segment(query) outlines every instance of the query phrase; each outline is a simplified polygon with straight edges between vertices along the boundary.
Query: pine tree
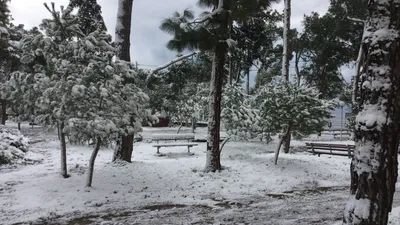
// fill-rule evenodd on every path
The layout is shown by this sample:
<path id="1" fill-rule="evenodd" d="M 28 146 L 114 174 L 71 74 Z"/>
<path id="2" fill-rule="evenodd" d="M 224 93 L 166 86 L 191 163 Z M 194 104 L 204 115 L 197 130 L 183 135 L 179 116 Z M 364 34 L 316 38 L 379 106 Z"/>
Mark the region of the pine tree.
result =
<path id="1" fill-rule="evenodd" d="M 78 10 L 76 16 L 78 17 L 79 25 L 80 30 L 86 35 L 88 35 L 93 32 L 97 30 L 102 30 L 106 31 L 107 30 L 102 16 L 101 6 L 97 3 L 97 0 L 70 0 L 70 2 L 68 6 L 68 10 L 72 11 L 73 9 L 78 8 Z"/>
<path id="2" fill-rule="evenodd" d="M 208 113 L 209 113 L 208 121 L 207 150 L 206 166 L 205 171 L 210 172 L 221 170 L 219 142 L 220 138 L 221 99 L 223 83 L 226 74 L 225 65 L 229 46 L 233 46 L 234 42 L 230 37 L 231 21 L 243 21 L 251 14 L 268 8 L 273 1 L 266 0 L 258 1 L 253 1 L 243 0 L 239 1 L 221 0 L 217 1 L 213 0 L 199 0 L 198 5 L 208 8 L 213 8 L 213 12 L 206 12 L 197 20 L 190 22 L 186 22 L 193 18 L 192 13 L 186 10 L 182 15 L 176 13 L 173 17 L 163 21 L 161 29 L 175 36 L 168 44 L 168 48 L 180 51 L 187 49 L 195 49 L 208 50 L 213 52 L 213 61 L 210 86 Z"/>
<path id="3" fill-rule="evenodd" d="M 7 3 L 11 0 L 0 0 L 0 27 L 7 27 L 10 23 L 11 18 L 10 11 Z"/>
<path id="4" fill-rule="evenodd" d="M 36 103 L 38 107 L 36 113 L 36 121 L 43 125 L 50 127 L 59 126 L 60 130 L 61 164 L 61 175 L 65 178 L 69 177 L 67 171 L 66 148 L 66 129 L 64 129 L 69 118 L 69 112 L 74 103 L 71 98 L 71 87 L 75 85 L 81 73 L 82 69 L 75 56 L 74 58 L 76 42 L 73 40 L 79 37 L 84 37 L 78 26 L 77 18 L 67 10 L 61 8 L 61 12 L 57 12 L 53 3 L 50 8 L 46 3 L 45 6 L 52 15 L 52 19 L 44 19 L 40 27 L 44 30 L 45 34 L 28 35 L 23 42 L 24 53 L 21 58 L 21 62 L 28 65 L 34 63 L 36 86 L 40 86 L 42 94 L 38 99 Z M 37 63 L 37 57 L 42 57 L 46 63 L 43 64 Z"/>
<path id="5" fill-rule="evenodd" d="M 75 103 L 70 109 L 66 129 L 70 135 L 76 138 L 80 138 L 84 140 L 92 140 L 95 144 L 89 163 L 88 178 L 85 186 L 91 187 L 92 183 L 95 159 L 102 144 L 114 140 L 121 135 L 135 134 L 141 130 L 141 124 L 151 120 L 150 112 L 145 108 L 149 99 L 147 95 L 139 88 L 135 84 L 137 79 L 137 75 L 130 67 L 130 63 L 119 59 L 113 60 L 116 50 L 110 42 L 110 36 L 103 31 L 97 30 L 76 43 L 78 50 L 74 55 L 84 67 L 79 78 L 71 89 L 71 96 L 68 97 Z"/>
<path id="6" fill-rule="evenodd" d="M 396 0 L 372 0 L 368 2 L 369 15 L 367 22 L 363 42 L 364 55 L 365 59 L 361 75 L 360 99 L 357 103 L 360 110 L 356 116 L 355 149 L 351 167 L 351 194 L 344 213 L 343 224 L 350 225 L 388 225 L 388 216 L 391 211 L 398 173 L 398 150 L 400 138 L 398 134 L 400 130 L 399 97 L 399 81 L 400 75 L 399 71 L 400 43 L 400 22 L 399 18 L 400 12 L 400 2 Z"/>
<path id="7" fill-rule="evenodd" d="M 326 119 L 330 118 L 330 112 L 333 108 L 333 104 L 320 98 L 320 93 L 314 88 L 310 88 L 303 86 L 297 86 L 297 84 L 285 83 L 279 84 L 269 84 L 261 87 L 256 91 L 255 104 L 259 106 L 260 113 L 260 117 L 269 121 L 269 129 L 275 132 L 285 131 L 275 153 L 275 165 L 277 161 L 281 145 L 288 135 L 288 126 L 295 137 L 303 137 L 313 133 L 321 132 L 326 124 Z"/>
<path id="8" fill-rule="evenodd" d="M 0 75 L 1 81 L 7 80 L 11 71 L 11 63 L 9 59 L 10 54 L 8 50 L 9 45 L 10 35 L 8 29 L 10 25 L 10 18 L 11 20 L 10 12 L 8 8 L 8 4 L 9 0 L 0 0 Z M 1 110 L 0 114 L 1 118 L 1 124 L 5 125 L 7 115 L 6 113 L 7 103 L 3 96 L 0 97 L 1 106 Z"/>

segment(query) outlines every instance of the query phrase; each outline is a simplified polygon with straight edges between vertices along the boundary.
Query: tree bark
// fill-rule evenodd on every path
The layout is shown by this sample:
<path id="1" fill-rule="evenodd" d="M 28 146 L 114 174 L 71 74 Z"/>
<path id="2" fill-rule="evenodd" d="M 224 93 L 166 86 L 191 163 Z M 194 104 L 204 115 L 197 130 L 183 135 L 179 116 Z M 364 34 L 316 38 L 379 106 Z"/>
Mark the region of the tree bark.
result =
<path id="1" fill-rule="evenodd" d="M 192 117 L 192 121 L 191 128 L 192 133 L 195 133 L 196 125 L 196 118 Z"/>
<path id="2" fill-rule="evenodd" d="M 117 51 L 117 55 L 120 59 L 125 61 L 130 62 L 130 46 L 131 24 L 132 12 L 133 0 L 119 0 L 119 8 L 117 17 L 116 36 Z M 133 149 L 133 141 L 134 137 L 132 133 L 128 135 L 120 136 L 120 140 L 117 141 L 117 146 L 114 152 L 113 161 L 121 160 L 131 162 L 131 158 Z"/>
<path id="3" fill-rule="evenodd" d="M 289 80 L 289 39 L 290 23 L 291 5 L 290 0 L 284 0 L 284 19 L 283 24 L 284 22 L 283 37 L 283 51 L 282 70 L 282 80 L 286 82 L 290 81 Z"/>
<path id="4" fill-rule="evenodd" d="M 366 28 L 366 34 L 363 40 L 364 57 L 364 65 L 362 71 L 361 82 L 364 84 L 360 86 L 359 93 L 360 100 L 358 104 L 359 111 L 356 121 L 355 141 L 356 145 L 351 167 L 351 194 L 343 216 L 343 225 L 388 225 L 388 215 L 392 208 L 393 199 L 398 173 L 398 155 L 400 124 L 400 39 L 399 35 L 400 29 L 400 2 L 396 0 L 372 0 L 368 2 L 369 16 Z"/>
<path id="5" fill-rule="evenodd" d="M 299 67 L 299 63 L 302 52 L 301 50 L 300 52 L 296 52 L 295 61 L 295 69 L 297 77 L 297 86 L 300 86 L 301 82 L 301 75 Z"/>
<path id="6" fill-rule="evenodd" d="M 89 163 L 87 179 L 86 186 L 88 187 L 92 187 L 92 183 L 94 170 L 95 160 L 97 156 L 100 149 L 101 143 L 101 139 L 99 138 L 97 138 L 96 144 L 94 149 L 91 155 Z"/>
<path id="7" fill-rule="evenodd" d="M 122 60 L 124 60 L 130 62 L 130 44 L 131 24 L 132 10 L 133 4 L 133 0 L 119 0 L 119 6 L 117 17 L 117 23 L 116 27 L 115 36 L 116 36 L 115 41 L 117 45 L 117 56 Z"/>
<path id="8" fill-rule="evenodd" d="M 291 128 L 289 125 L 286 135 L 284 137 L 284 142 L 283 140 L 284 148 L 284 153 L 287 153 L 285 154 L 289 153 L 290 149 L 291 137 Z"/>
<path id="9" fill-rule="evenodd" d="M 68 178 L 69 176 L 67 170 L 67 160 L 66 149 L 66 145 L 65 132 L 63 131 L 64 127 L 64 122 L 61 122 L 60 125 L 60 138 L 61 156 L 61 174 L 64 178 Z"/>
<path id="10" fill-rule="evenodd" d="M 249 96 L 250 92 L 250 69 L 247 69 L 246 74 L 246 79 L 247 77 L 246 84 L 246 91 Z"/>
<path id="11" fill-rule="evenodd" d="M 4 125 L 5 125 L 7 118 L 7 104 L 6 100 L 1 100 L 1 124 Z"/>
<path id="12" fill-rule="evenodd" d="M 284 140 L 289 133 L 290 135 L 290 132 L 289 127 L 286 132 L 283 135 L 277 146 L 277 149 L 275 151 L 274 164 L 277 165 L 277 163 L 279 155 L 280 149 L 284 141 Z"/>
<path id="13" fill-rule="evenodd" d="M 113 159 L 112 161 L 114 162 L 120 160 L 128 162 L 131 162 L 131 160 L 133 149 L 133 145 L 134 135 L 132 134 L 124 136 L 119 140 L 117 142 L 116 148 L 114 152 Z"/>
<path id="14" fill-rule="evenodd" d="M 224 67 L 226 59 L 226 55 L 228 47 L 225 41 L 221 41 L 215 46 L 214 52 L 212 72 L 210 85 L 209 102 L 209 112 L 208 125 L 207 142 L 206 165 L 205 172 L 213 172 L 221 170 L 220 153 L 220 148 L 219 144 L 220 138 L 220 128 L 221 106 L 221 100 L 222 90 L 224 75 Z M 222 2 L 222 7 L 220 27 L 221 36 L 223 36 L 226 40 L 229 36 L 230 0 L 220 0 L 220 5 Z"/>

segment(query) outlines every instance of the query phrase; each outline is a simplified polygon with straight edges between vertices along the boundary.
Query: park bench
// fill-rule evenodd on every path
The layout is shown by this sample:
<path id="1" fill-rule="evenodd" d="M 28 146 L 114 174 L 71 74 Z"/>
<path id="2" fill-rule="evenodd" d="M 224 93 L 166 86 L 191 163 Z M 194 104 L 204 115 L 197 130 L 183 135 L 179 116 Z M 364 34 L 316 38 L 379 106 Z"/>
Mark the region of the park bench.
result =
<path id="1" fill-rule="evenodd" d="M 195 138 L 196 137 L 192 134 L 154 134 L 156 135 L 152 135 L 152 142 L 155 141 L 158 143 L 160 142 L 158 141 L 172 141 L 185 140 L 189 142 L 194 140 Z"/>
<path id="2" fill-rule="evenodd" d="M 354 145 L 340 144 L 317 143 L 306 143 L 307 148 L 309 152 L 315 155 L 318 154 L 319 157 L 322 154 L 326 154 L 342 156 L 347 156 L 352 159 L 355 147 Z"/>
<path id="3" fill-rule="evenodd" d="M 191 154 L 190 152 L 190 148 L 194 146 L 195 146 L 199 145 L 195 143 L 166 143 L 162 144 L 156 144 L 152 146 L 157 148 L 157 154 L 160 154 L 159 149 L 162 147 L 173 147 L 186 146 L 188 150 L 188 154 L 190 155 Z"/>

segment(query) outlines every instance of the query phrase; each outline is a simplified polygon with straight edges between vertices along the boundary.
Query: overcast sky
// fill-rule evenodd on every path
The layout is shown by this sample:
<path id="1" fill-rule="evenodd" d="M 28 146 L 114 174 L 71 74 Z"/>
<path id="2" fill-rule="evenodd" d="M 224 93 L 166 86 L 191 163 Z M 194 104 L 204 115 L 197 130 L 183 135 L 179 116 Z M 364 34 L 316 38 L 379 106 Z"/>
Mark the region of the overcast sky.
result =
<path id="1" fill-rule="evenodd" d="M 186 8 L 196 9 L 196 5 L 197 0 L 134 0 L 132 20 L 131 47 L 132 60 L 144 65 L 157 65 L 162 64 L 175 56 L 176 52 L 170 52 L 165 46 L 170 37 L 158 29 L 161 19 L 168 17 L 175 10 L 181 11 Z M 25 24 L 26 28 L 30 28 L 34 26 L 38 26 L 43 18 L 48 18 L 51 14 L 43 7 L 43 1 L 48 3 L 51 1 L 35 0 L 12 0 L 10 8 L 15 24 Z M 329 6 L 329 0 L 306 0 L 296 1 L 292 1 L 292 26 L 301 30 L 301 21 L 304 14 L 309 14 L 314 11 L 324 14 Z M 103 15 L 109 32 L 113 35 L 116 22 L 116 16 L 118 0 L 97 0 L 102 7 Z M 56 5 L 67 5 L 69 0 L 55 0 Z M 283 2 L 273 7 L 278 10 L 283 10 Z"/>

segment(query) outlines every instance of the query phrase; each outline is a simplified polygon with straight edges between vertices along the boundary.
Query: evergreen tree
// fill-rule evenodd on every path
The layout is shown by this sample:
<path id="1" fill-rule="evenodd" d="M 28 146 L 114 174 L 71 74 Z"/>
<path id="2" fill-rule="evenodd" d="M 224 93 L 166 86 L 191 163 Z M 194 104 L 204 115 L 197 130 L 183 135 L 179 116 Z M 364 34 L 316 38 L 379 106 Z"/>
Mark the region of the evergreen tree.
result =
<path id="1" fill-rule="evenodd" d="M 97 30 L 102 30 L 106 31 L 107 30 L 102 16 L 101 6 L 97 3 L 97 0 L 70 0 L 68 7 L 71 12 L 73 9 L 78 8 L 77 15 L 79 23 L 79 27 L 82 32 L 86 35 L 88 35 L 93 32 Z"/>
<path id="2" fill-rule="evenodd" d="M 287 137 L 289 131 L 288 127 L 290 127 L 290 132 L 296 137 L 303 137 L 313 133 L 318 133 L 322 131 L 327 119 L 331 117 L 330 112 L 333 108 L 332 104 L 320 98 L 320 93 L 314 88 L 309 88 L 295 84 L 287 83 L 283 83 L 278 85 L 274 84 L 266 85 L 257 90 L 255 101 L 255 104 L 259 106 L 260 113 L 260 117 L 269 120 L 270 130 L 277 132 L 284 131 L 281 141 L 277 148 L 276 152 L 275 165 L 277 162 L 280 146 Z"/>
<path id="3" fill-rule="evenodd" d="M 0 27 L 6 27 L 10 25 L 11 17 L 9 8 L 7 3 L 11 1 L 9 0 L 0 0 Z"/>
<path id="4" fill-rule="evenodd" d="M 222 120 L 227 133 L 230 137 L 239 140 L 247 140 L 255 138 L 269 142 L 271 139 L 270 135 L 273 130 L 270 130 L 271 126 L 270 122 L 271 120 L 268 115 L 262 116 L 258 106 L 255 103 L 254 96 L 247 95 L 243 89 L 237 85 L 231 85 L 229 84 L 224 87 L 224 91 L 222 109 Z"/>
<path id="5" fill-rule="evenodd" d="M 75 57 L 76 51 L 76 37 L 83 37 L 82 33 L 79 29 L 77 19 L 70 11 L 63 9 L 59 12 L 57 12 L 53 3 L 50 8 L 46 3 L 45 6 L 52 15 L 52 19 L 44 19 L 40 27 L 46 34 L 40 33 L 26 36 L 23 41 L 23 54 L 21 58 L 21 62 L 27 65 L 34 64 L 34 78 L 36 82 L 33 87 L 40 86 L 42 94 L 38 99 L 36 103 L 39 108 L 35 112 L 37 122 L 45 126 L 52 127 L 59 126 L 60 132 L 61 160 L 61 175 L 66 178 L 69 177 L 67 171 L 66 148 L 66 132 L 65 125 L 69 118 L 70 109 L 75 103 L 71 97 L 71 89 L 77 82 L 81 75 L 82 67 L 77 57 Z M 37 57 L 43 57 L 45 63 L 37 63 Z"/>
<path id="6" fill-rule="evenodd" d="M 8 4 L 9 0 L 0 0 L 0 80 L 4 83 L 8 78 L 12 68 L 12 60 L 10 60 L 9 43 L 10 45 L 10 34 L 9 29 L 11 17 L 10 12 L 8 8 Z M 7 103 L 3 96 L 0 96 L 1 108 L 0 117 L 1 115 L 1 124 L 5 124 L 6 119 L 7 115 L 6 113 Z"/>
<path id="7" fill-rule="evenodd" d="M 137 75 L 130 67 L 130 63 L 119 59 L 113 60 L 116 50 L 110 42 L 110 36 L 103 31 L 97 30 L 76 43 L 78 51 L 74 54 L 84 66 L 81 75 L 71 89 L 69 97 L 74 104 L 70 108 L 66 130 L 76 138 L 80 138 L 84 140 L 92 140 L 96 143 L 89 162 L 89 168 L 86 186 L 91 186 L 92 182 L 95 159 L 102 144 L 116 139 L 121 135 L 125 136 L 131 134 L 135 134 L 141 130 L 141 124 L 152 120 L 149 111 L 145 109 L 149 98 L 142 90 L 135 85 L 137 79 Z"/>
<path id="8" fill-rule="evenodd" d="M 226 72 L 225 68 L 226 62 L 226 56 L 228 52 L 228 47 L 233 46 L 234 42 L 230 37 L 231 21 L 243 21 L 251 14 L 268 8 L 272 1 L 267 0 L 259 1 L 239 1 L 221 0 L 217 1 L 211 0 L 201 0 L 197 3 L 202 7 L 213 8 L 213 12 L 205 12 L 199 19 L 189 22 L 193 17 L 193 13 L 186 11 L 181 15 L 176 13 L 173 17 L 163 21 L 161 29 L 173 35 L 173 39 L 168 44 L 168 48 L 180 51 L 187 49 L 194 49 L 209 50 L 213 52 L 213 61 L 210 86 L 208 127 L 206 171 L 210 171 L 214 172 L 221 169 L 219 144 L 220 138 L 221 99 L 223 82 Z"/>

